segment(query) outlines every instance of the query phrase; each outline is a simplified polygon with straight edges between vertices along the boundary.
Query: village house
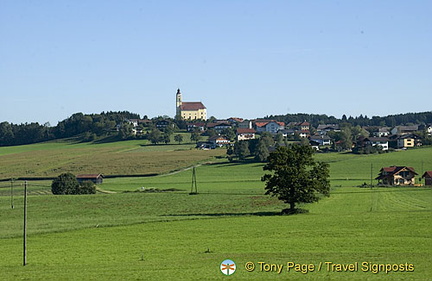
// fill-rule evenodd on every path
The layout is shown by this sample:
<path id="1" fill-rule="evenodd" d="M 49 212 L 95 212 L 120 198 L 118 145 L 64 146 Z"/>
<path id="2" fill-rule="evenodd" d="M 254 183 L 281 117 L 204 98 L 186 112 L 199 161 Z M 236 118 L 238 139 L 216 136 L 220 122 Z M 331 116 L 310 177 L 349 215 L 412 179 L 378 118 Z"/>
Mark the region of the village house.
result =
<path id="1" fill-rule="evenodd" d="M 395 138 L 396 142 L 396 148 L 400 148 L 398 149 L 405 148 L 411 148 L 415 147 L 420 146 L 422 145 L 421 138 L 418 136 L 414 134 L 406 134 L 404 135 L 398 136 Z"/>
<path id="2" fill-rule="evenodd" d="M 422 176 L 422 178 L 426 179 L 425 180 L 425 185 L 432 185 L 432 171 L 426 171 Z"/>
<path id="3" fill-rule="evenodd" d="M 243 128 L 252 129 L 253 127 L 253 122 L 250 120 L 245 120 L 237 124 L 238 128 Z"/>
<path id="4" fill-rule="evenodd" d="M 319 146 L 322 146 L 331 145 L 331 138 L 326 135 L 314 135 L 309 138 L 311 142 L 312 141 L 317 142 Z"/>
<path id="5" fill-rule="evenodd" d="M 255 128 L 258 133 L 267 132 L 274 134 L 275 134 L 279 131 L 284 129 L 285 125 L 284 122 L 280 122 L 272 120 L 258 120 L 256 121 L 255 122 Z"/>
<path id="6" fill-rule="evenodd" d="M 295 132 L 302 138 L 308 138 L 310 136 L 310 132 L 308 130 L 304 131 L 306 130 L 300 130 Z"/>
<path id="7" fill-rule="evenodd" d="M 212 144 L 212 147 L 219 147 L 226 146 L 230 144 L 230 140 L 225 136 L 213 136 L 208 139 L 208 142 Z"/>
<path id="8" fill-rule="evenodd" d="M 386 137 L 390 135 L 390 128 L 388 127 L 380 127 L 372 131 L 373 138 L 374 137 Z"/>
<path id="9" fill-rule="evenodd" d="M 413 125 L 411 126 L 396 126 L 391 130 L 391 134 L 394 135 L 402 135 L 414 133 L 419 130 L 418 125 Z"/>
<path id="10" fill-rule="evenodd" d="M 156 123 L 156 127 L 159 129 L 163 129 L 169 126 L 170 125 L 170 121 L 166 120 L 158 120 Z"/>
<path id="11" fill-rule="evenodd" d="M 340 132 L 340 129 L 338 124 L 319 124 L 317 128 L 317 132 L 322 135 L 326 135 L 328 132 L 332 131 L 336 132 Z"/>
<path id="12" fill-rule="evenodd" d="M 294 136 L 295 134 L 295 130 L 293 129 L 283 129 L 285 130 L 280 130 L 277 132 L 283 135 L 283 137 L 285 137 Z"/>
<path id="13" fill-rule="evenodd" d="M 243 118 L 233 117 L 229 118 L 227 120 L 230 124 L 237 125 L 243 122 L 244 120 Z"/>
<path id="14" fill-rule="evenodd" d="M 425 131 L 427 135 L 432 135 L 432 125 L 430 124 L 426 124 L 428 125 L 420 125 L 419 128 L 420 131 Z"/>
<path id="15" fill-rule="evenodd" d="M 389 148 L 389 139 L 386 137 L 368 137 L 363 140 L 365 146 L 367 146 L 380 147 L 383 151 L 387 151 Z"/>
<path id="16" fill-rule="evenodd" d="M 212 123 L 207 124 L 207 129 L 212 129 L 219 133 L 220 133 L 225 130 L 228 129 L 232 128 L 232 125 L 230 123 L 221 121 L 222 122 L 218 122 Z"/>
<path id="17" fill-rule="evenodd" d="M 238 128 L 236 131 L 236 135 L 237 141 L 247 140 L 254 139 L 255 139 L 255 135 L 256 131 L 254 129 L 244 128 Z"/>
<path id="18" fill-rule="evenodd" d="M 402 166 L 391 166 L 389 167 L 383 167 L 380 171 L 379 175 L 376 179 L 380 184 L 393 186 L 414 185 L 415 183 L 415 176 L 418 175 L 412 167 Z"/>
<path id="19" fill-rule="evenodd" d="M 80 183 L 87 181 L 90 181 L 96 184 L 102 184 L 103 182 L 103 175 L 101 174 L 81 174 L 76 176 L 77 181 Z"/>
<path id="20" fill-rule="evenodd" d="M 205 126 L 207 125 L 203 122 L 197 122 L 193 123 L 188 123 L 187 126 L 187 131 L 191 132 L 193 131 L 197 131 L 204 132 L 205 130 Z"/>

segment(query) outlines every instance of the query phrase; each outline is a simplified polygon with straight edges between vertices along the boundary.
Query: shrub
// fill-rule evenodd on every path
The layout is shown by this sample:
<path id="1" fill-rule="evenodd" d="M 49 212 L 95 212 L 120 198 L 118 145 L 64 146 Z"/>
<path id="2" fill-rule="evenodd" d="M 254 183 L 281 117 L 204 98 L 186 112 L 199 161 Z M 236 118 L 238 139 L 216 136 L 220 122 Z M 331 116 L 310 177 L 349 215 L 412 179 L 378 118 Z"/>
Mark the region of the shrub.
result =
<path id="1" fill-rule="evenodd" d="M 53 180 L 51 187 L 52 193 L 56 195 L 73 194 L 78 194 L 79 186 L 79 184 L 75 176 L 71 173 L 63 173 Z"/>
<path id="2" fill-rule="evenodd" d="M 77 194 L 95 194 L 96 192 L 96 188 L 95 184 L 91 181 L 86 181 L 82 182 L 79 188 L 79 193 Z"/>
<path id="3" fill-rule="evenodd" d="M 53 180 L 51 187 L 52 193 L 56 195 L 84 194 L 96 194 L 96 187 L 92 181 L 86 181 L 80 184 L 79 183 L 76 178 L 72 173 L 63 173 Z"/>

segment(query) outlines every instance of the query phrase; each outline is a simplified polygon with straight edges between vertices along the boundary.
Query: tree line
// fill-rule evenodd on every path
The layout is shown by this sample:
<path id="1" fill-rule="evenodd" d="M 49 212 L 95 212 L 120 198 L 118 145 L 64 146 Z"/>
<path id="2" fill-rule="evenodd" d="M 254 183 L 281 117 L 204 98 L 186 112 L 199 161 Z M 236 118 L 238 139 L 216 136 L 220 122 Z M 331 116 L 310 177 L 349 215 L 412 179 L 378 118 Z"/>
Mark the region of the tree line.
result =
<path id="1" fill-rule="evenodd" d="M 413 113 L 390 115 L 382 117 L 378 116 L 372 116 L 371 118 L 366 115 L 362 115 L 355 117 L 350 116 L 348 117 L 344 114 L 340 119 L 333 116 L 328 116 L 324 114 L 307 114 L 303 113 L 280 115 L 274 115 L 266 116 L 265 119 L 270 119 L 287 123 L 294 122 L 302 122 L 306 120 L 314 127 L 317 127 L 321 124 L 336 124 L 347 123 L 353 126 L 381 126 L 394 127 L 399 125 L 432 124 L 432 111 L 429 112 Z"/>
<path id="2" fill-rule="evenodd" d="M 118 124 L 122 122 L 126 119 L 138 119 L 141 117 L 137 114 L 124 111 L 120 112 L 103 112 L 99 114 L 91 114 L 75 113 L 70 117 L 58 123 L 56 126 L 52 127 L 49 123 L 41 124 L 35 122 L 31 123 L 17 124 L 6 122 L 0 123 L 0 145 L 4 146 L 11 145 L 19 145 L 35 143 L 45 141 L 82 135 L 83 140 L 92 140 L 99 136 L 106 136 L 113 132 Z"/>

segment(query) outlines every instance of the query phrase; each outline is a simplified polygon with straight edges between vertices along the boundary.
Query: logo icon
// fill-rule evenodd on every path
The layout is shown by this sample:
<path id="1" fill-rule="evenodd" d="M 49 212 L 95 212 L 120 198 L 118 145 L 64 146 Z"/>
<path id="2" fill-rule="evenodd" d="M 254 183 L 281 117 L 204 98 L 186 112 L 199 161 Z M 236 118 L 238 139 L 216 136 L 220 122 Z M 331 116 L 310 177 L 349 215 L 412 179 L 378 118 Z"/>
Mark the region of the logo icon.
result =
<path id="1" fill-rule="evenodd" d="M 236 266 L 235 262 L 229 259 L 227 259 L 223 261 L 220 266 L 221 272 L 226 275 L 231 275 L 235 272 L 236 268 Z"/>

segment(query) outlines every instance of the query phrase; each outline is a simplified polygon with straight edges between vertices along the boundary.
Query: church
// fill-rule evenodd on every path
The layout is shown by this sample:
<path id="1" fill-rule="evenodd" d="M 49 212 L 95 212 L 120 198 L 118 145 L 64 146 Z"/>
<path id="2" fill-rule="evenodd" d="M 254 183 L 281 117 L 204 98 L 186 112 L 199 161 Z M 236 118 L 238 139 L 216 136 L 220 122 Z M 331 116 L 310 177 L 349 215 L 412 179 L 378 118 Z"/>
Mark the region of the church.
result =
<path id="1" fill-rule="evenodd" d="M 176 95 L 176 117 L 180 117 L 185 120 L 207 120 L 207 113 L 206 108 L 203 104 L 202 102 L 183 102 L 182 99 L 182 95 L 180 91 L 180 89 L 178 89 Z"/>

